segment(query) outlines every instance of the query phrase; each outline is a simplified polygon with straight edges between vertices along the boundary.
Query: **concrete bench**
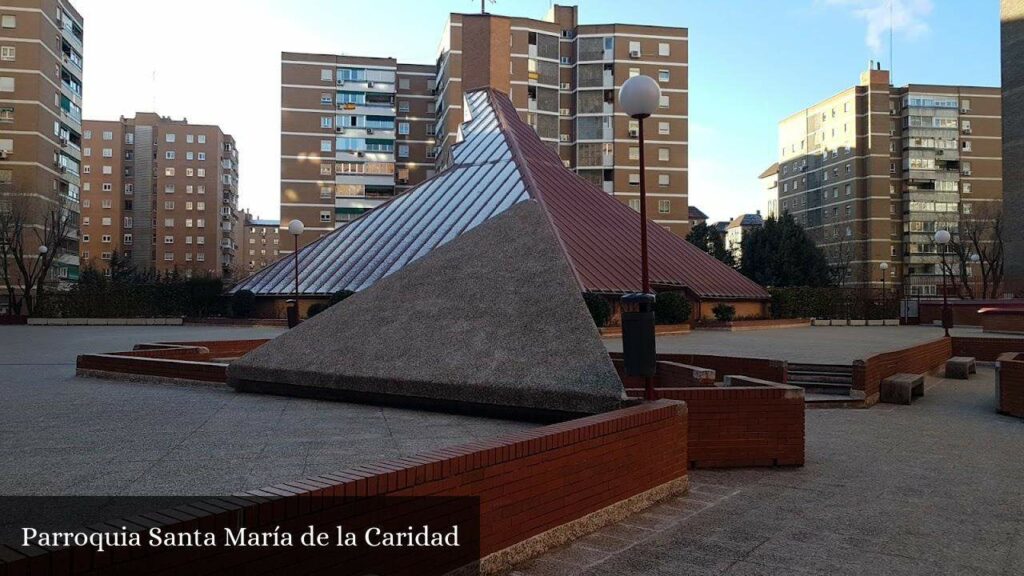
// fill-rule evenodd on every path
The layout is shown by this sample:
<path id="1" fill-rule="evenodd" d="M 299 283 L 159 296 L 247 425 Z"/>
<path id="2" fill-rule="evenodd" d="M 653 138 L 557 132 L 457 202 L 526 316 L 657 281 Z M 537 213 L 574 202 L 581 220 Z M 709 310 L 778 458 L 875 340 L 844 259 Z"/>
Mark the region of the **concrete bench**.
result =
<path id="1" fill-rule="evenodd" d="M 881 383 L 879 401 L 885 403 L 903 404 L 908 405 L 912 403 L 912 399 L 924 395 L 924 376 L 920 374 L 898 373 L 884 379 Z"/>
<path id="2" fill-rule="evenodd" d="M 976 361 L 974 357 L 952 357 L 945 363 L 945 377 L 956 379 L 968 379 L 970 374 L 977 374 Z"/>

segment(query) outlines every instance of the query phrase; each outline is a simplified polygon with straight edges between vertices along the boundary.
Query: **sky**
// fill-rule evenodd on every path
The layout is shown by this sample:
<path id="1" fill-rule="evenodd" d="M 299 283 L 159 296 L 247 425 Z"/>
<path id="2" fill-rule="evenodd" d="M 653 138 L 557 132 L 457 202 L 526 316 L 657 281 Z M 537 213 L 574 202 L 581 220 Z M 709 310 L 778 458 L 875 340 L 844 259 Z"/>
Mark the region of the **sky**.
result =
<path id="1" fill-rule="evenodd" d="M 872 58 L 889 68 L 890 1 L 893 26 L 893 79 L 896 84 L 923 83 L 999 86 L 999 0 L 630 0 L 577 0 L 581 24 L 615 22 L 677 26 L 689 28 L 689 200 L 715 221 L 765 208 L 757 175 L 777 159 L 777 123 L 781 119 L 854 84 Z M 235 137 L 240 152 L 240 204 L 262 218 L 279 217 L 280 52 L 285 51 L 389 56 L 408 63 L 433 63 L 448 12 L 478 12 L 480 0 L 175 0 L 71 0 L 85 18 L 84 116 L 88 119 L 115 119 L 143 110 L 218 126 Z M 489 13 L 543 18 L 552 2 L 548 0 L 486 0 Z"/>

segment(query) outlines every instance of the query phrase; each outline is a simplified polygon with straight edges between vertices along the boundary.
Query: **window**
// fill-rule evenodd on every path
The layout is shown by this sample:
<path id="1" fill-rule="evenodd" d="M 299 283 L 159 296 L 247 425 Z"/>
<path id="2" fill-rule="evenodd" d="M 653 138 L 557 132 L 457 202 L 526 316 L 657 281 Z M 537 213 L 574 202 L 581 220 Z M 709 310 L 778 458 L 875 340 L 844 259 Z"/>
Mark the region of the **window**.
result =
<path id="1" fill-rule="evenodd" d="M 2 46 L 0 49 L 0 60 L 9 61 L 15 60 L 16 54 L 16 48 L 13 46 Z"/>
<path id="2" fill-rule="evenodd" d="M 123 243 L 126 244 L 133 244 L 133 234 L 131 233 L 125 233 L 123 236 Z"/>
<path id="3" fill-rule="evenodd" d="M 176 207 L 174 201 L 169 200 L 164 202 L 164 209 L 167 210 L 172 210 Z"/>
<path id="4" fill-rule="evenodd" d="M 641 75 L 640 74 L 640 68 L 636 67 L 631 67 L 628 71 L 628 77 L 630 78 Z"/>
<path id="5" fill-rule="evenodd" d="M 185 170 L 185 175 L 188 177 L 193 177 L 195 173 L 194 169 L 188 166 Z"/>
<path id="6" fill-rule="evenodd" d="M 90 208 L 91 206 L 91 201 L 88 199 L 83 199 L 81 204 L 83 209 L 84 208 Z"/>
<path id="7" fill-rule="evenodd" d="M 164 226 L 170 228 L 174 227 L 174 219 L 172 218 L 165 218 L 164 222 Z"/>
<path id="8" fill-rule="evenodd" d="M 398 146 L 398 156 L 404 158 L 409 157 L 409 146 L 404 144 Z"/>
<path id="9" fill-rule="evenodd" d="M 962 150 L 966 152 L 970 152 L 972 149 L 972 142 L 969 140 L 963 140 L 962 143 Z"/>
<path id="10" fill-rule="evenodd" d="M 173 167 L 166 167 L 165 170 L 165 176 L 174 176 L 175 174 L 175 168 Z"/>
<path id="11" fill-rule="evenodd" d="M 0 107 L 0 122 L 6 123 L 10 123 L 14 121 L 14 107 Z"/>
<path id="12" fill-rule="evenodd" d="M 324 176 L 328 176 L 333 173 L 331 164 L 320 164 L 320 175 Z"/>
<path id="13" fill-rule="evenodd" d="M 641 53 L 640 41 L 629 41 L 629 51 L 631 56 L 635 55 L 639 56 Z"/>
<path id="14" fill-rule="evenodd" d="M 198 152 L 197 155 L 198 160 L 203 161 L 207 160 L 206 159 L 206 153 L 204 152 Z"/>
<path id="15" fill-rule="evenodd" d="M 332 152 L 332 140 L 321 140 L 320 147 L 320 152 Z"/>
<path id="16" fill-rule="evenodd" d="M 666 135 L 670 134 L 670 126 L 669 122 L 658 122 L 658 133 L 661 135 Z"/>
<path id="17" fill-rule="evenodd" d="M 193 202 L 189 201 L 187 203 L 186 201 L 185 207 L 186 211 L 190 211 L 193 210 Z"/>
<path id="18" fill-rule="evenodd" d="M 321 104 L 324 105 L 328 105 L 332 104 L 333 100 L 333 98 L 331 94 L 326 93 L 322 93 L 321 96 Z"/>
<path id="19" fill-rule="evenodd" d="M 402 78 L 400 79 L 399 80 L 399 89 L 406 90 L 410 89 L 410 80 L 406 78 Z"/>
<path id="20" fill-rule="evenodd" d="M 639 199 L 630 199 L 629 202 L 629 207 L 634 210 L 638 212 L 640 211 L 640 203 Z"/>
<path id="21" fill-rule="evenodd" d="M 172 261 L 174 260 L 174 256 L 173 252 L 165 252 L 164 255 L 164 261 Z"/>
<path id="22" fill-rule="evenodd" d="M 670 174 L 658 174 L 658 182 L 659 186 L 665 187 L 669 186 L 670 182 Z"/>
<path id="23" fill-rule="evenodd" d="M 659 200 L 658 205 L 658 209 L 659 213 L 664 214 L 668 214 L 671 210 L 671 200 Z"/>
<path id="24" fill-rule="evenodd" d="M 196 171 L 196 176 L 202 178 L 206 176 L 206 169 L 204 168 L 198 168 Z"/>
<path id="25" fill-rule="evenodd" d="M 89 242 L 90 240 L 90 236 L 87 234 L 83 234 L 82 237 L 81 241 L 85 243 Z"/>
<path id="26" fill-rule="evenodd" d="M 0 19 L 0 27 L 9 29 L 16 28 L 16 15 L 3 15 Z"/>
<path id="27" fill-rule="evenodd" d="M 112 207 L 112 200 L 110 199 L 102 199 L 101 202 L 101 207 L 104 209 L 111 209 Z"/>
<path id="28" fill-rule="evenodd" d="M 109 141 L 113 139 L 113 133 L 110 131 L 104 131 L 102 134 L 102 139 L 106 141 Z"/>
<path id="29" fill-rule="evenodd" d="M 199 144 L 205 144 L 207 140 L 205 135 L 200 134 L 199 136 L 198 134 L 197 140 Z"/>
<path id="30" fill-rule="evenodd" d="M 639 160 L 639 146 L 630 146 L 629 149 L 628 158 L 631 160 Z"/>
<path id="31" fill-rule="evenodd" d="M 91 222 L 90 223 L 91 219 L 89 216 L 83 216 L 81 220 L 82 225 L 85 226 L 89 226 Z"/>
<path id="32" fill-rule="evenodd" d="M 123 218 L 123 227 L 127 229 L 132 229 L 133 227 L 133 217 L 129 216 Z"/>
<path id="33" fill-rule="evenodd" d="M 410 111 L 410 106 L 409 101 L 408 101 L 403 100 L 398 102 L 398 111 L 401 112 L 406 112 L 406 113 Z"/>
<path id="34" fill-rule="evenodd" d="M 659 107 L 662 108 L 669 108 L 669 96 L 667 95 L 661 95 L 659 101 Z"/>
<path id="35" fill-rule="evenodd" d="M 322 69 L 321 72 L 321 80 L 324 81 L 331 81 L 333 78 L 332 70 L 328 69 Z"/>
<path id="36" fill-rule="evenodd" d="M 205 202 L 200 201 L 196 203 L 196 209 L 199 211 L 204 211 L 205 209 Z"/>
<path id="37" fill-rule="evenodd" d="M 658 161 L 669 161 L 670 157 L 670 153 L 668 148 L 658 148 Z"/>
<path id="38" fill-rule="evenodd" d="M 90 191 L 91 189 L 91 183 L 87 182 L 83 182 L 85 183 L 82 183 L 82 190 L 86 192 Z"/>
<path id="39" fill-rule="evenodd" d="M 333 197 L 333 189 L 330 187 L 321 187 L 320 194 L 320 199 L 329 199 Z"/>
<path id="40" fill-rule="evenodd" d="M 107 175 L 111 175 L 112 173 L 112 166 L 106 165 L 105 164 L 102 168 L 102 174 Z"/>
<path id="41" fill-rule="evenodd" d="M 0 92 L 13 92 L 15 89 L 15 79 L 12 77 L 0 77 Z"/>
<path id="42" fill-rule="evenodd" d="M 112 239 L 110 234 L 105 234 L 101 236 L 101 242 L 104 243 L 111 243 Z"/>
<path id="43" fill-rule="evenodd" d="M 206 194 L 205 193 L 205 185 L 198 185 L 197 188 L 197 194 L 202 195 Z"/>
<path id="44" fill-rule="evenodd" d="M 186 160 L 194 160 L 194 153 L 191 151 L 187 151 L 186 154 Z"/>
<path id="45" fill-rule="evenodd" d="M 204 245 L 205 243 L 205 236 L 196 236 L 196 244 L 199 245 Z"/>
<path id="46" fill-rule="evenodd" d="M 196 261 L 201 262 L 205 261 L 205 253 L 201 252 L 197 252 L 196 255 Z"/>
<path id="47" fill-rule="evenodd" d="M 970 194 L 972 191 L 972 183 L 968 182 L 963 182 L 962 185 L 964 194 Z"/>
<path id="48" fill-rule="evenodd" d="M 851 184 L 846 184 L 845 187 L 845 194 L 846 196 L 850 196 L 852 192 L 852 188 Z"/>
<path id="49" fill-rule="evenodd" d="M 321 223 L 327 223 L 331 222 L 332 215 L 330 211 L 320 211 L 319 215 Z"/>
<path id="50" fill-rule="evenodd" d="M 670 74 L 669 70 L 659 70 L 658 74 L 658 78 L 659 82 L 669 82 L 670 78 Z"/>
<path id="51" fill-rule="evenodd" d="M 659 47 L 658 56 L 670 56 L 670 45 L 667 43 L 659 43 Z"/>
<path id="52" fill-rule="evenodd" d="M 205 228 L 205 219 L 200 218 L 196 220 L 196 227 L 199 228 Z"/>
<path id="53" fill-rule="evenodd" d="M 101 187 L 103 192 L 108 192 L 112 191 L 112 184 L 108 182 L 104 183 L 103 182 Z"/>
<path id="54" fill-rule="evenodd" d="M 641 176 L 637 173 L 630 173 L 628 176 L 628 183 L 631 185 L 639 185 L 640 177 Z"/>
<path id="55" fill-rule="evenodd" d="M 164 239 L 164 244 L 167 245 L 174 244 L 174 237 L 171 235 L 165 235 L 163 241 Z"/>
<path id="56" fill-rule="evenodd" d="M 192 134 L 187 134 L 186 137 L 186 143 L 194 143 L 194 135 Z"/>
<path id="57" fill-rule="evenodd" d="M 101 225 L 106 226 L 110 226 L 112 222 L 111 218 L 109 217 L 105 217 L 101 218 Z"/>
<path id="58" fill-rule="evenodd" d="M 165 141 L 168 143 L 174 143 L 175 141 L 175 134 L 173 133 L 167 133 L 165 136 Z"/>
<path id="59" fill-rule="evenodd" d="M 408 135 L 410 132 L 410 122 L 398 122 L 398 133 L 401 135 Z"/>
<path id="60" fill-rule="evenodd" d="M 170 160 L 174 160 L 176 156 L 175 151 L 166 151 L 165 154 L 165 159 Z"/>
<path id="61" fill-rule="evenodd" d="M 332 128 L 333 124 L 333 118 L 329 116 L 322 116 L 320 119 L 320 124 L 321 128 L 327 129 Z"/>
<path id="62" fill-rule="evenodd" d="M 173 194 L 175 191 L 175 185 L 173 184 L 165 184 L 164 192 L 167 194 Z"/>

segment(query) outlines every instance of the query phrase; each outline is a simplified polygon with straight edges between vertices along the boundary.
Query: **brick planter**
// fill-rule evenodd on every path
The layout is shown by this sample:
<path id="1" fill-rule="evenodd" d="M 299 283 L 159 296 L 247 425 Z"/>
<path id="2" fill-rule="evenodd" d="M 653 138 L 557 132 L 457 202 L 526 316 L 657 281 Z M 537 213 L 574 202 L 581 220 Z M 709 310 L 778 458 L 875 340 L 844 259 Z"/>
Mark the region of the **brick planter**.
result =
<path id="1" fill-rule="evenodd" d="M 1024 353 L 1011 353 L 1002 353 L 998 359 L 996 384 L 997 410 L 1001 413 L 1020 418 L 1024 418 Z"/>
<path id="2" fill-rule="evenodd" d="M 934 341 L 903 349 L 876 355 L 863 360 L 858 360 L 853 363 L 853 389 L 863 393 L 865 406 L 870 406 L 878 402 L 881 380 L 898 373 L 926 373 L 938 367 L 953 355 L 952 338 L 941 338 Z"/>

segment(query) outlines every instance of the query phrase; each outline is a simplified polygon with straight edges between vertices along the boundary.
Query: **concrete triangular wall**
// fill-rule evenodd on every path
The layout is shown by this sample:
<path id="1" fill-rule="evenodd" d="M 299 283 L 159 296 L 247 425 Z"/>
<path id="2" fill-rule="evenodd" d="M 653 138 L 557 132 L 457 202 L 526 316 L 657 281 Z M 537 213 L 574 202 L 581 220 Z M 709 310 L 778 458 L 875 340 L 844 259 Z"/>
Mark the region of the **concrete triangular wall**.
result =
<path id="1" fill-rule="evenodd" d="M 510 412 L 527 411 L 571 414 L 600 412 L 617 407 L 623 396 L 623 387 L 580 294 L 580 289 L 547 216 L 535 200 L 521 203 L 421 259 L 231 363 L 228 369 L 229 383 L 239 390 L 311 395 L 358 401 L 423 404 L 464 411 Z"/>

